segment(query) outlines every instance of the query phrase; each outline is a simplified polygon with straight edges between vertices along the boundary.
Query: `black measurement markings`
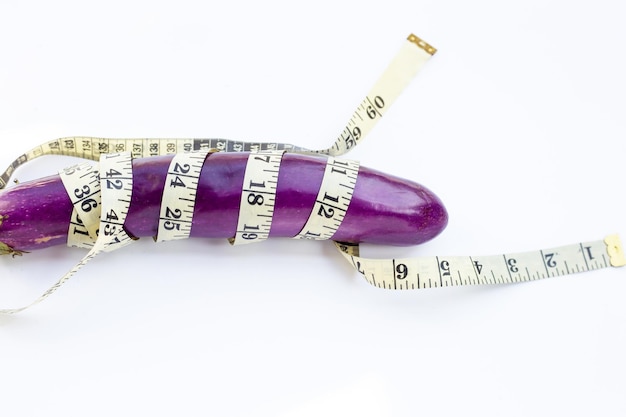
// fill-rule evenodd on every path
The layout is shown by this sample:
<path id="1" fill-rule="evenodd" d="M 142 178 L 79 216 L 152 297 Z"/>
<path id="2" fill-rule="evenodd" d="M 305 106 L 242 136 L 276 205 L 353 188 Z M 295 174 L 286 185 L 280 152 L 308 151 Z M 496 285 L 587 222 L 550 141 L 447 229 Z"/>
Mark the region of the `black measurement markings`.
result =
<path id="1" fill-rule="evenodd" d="M 275 192 L 269 191 L 262 191 L 255 189 L 246 188 L 241 191 L 246 192 L 248 192 L 256 194 L 275 195 Z M 269 198 L 268 200 L 270 200 Z"/>
<path id="2" fill-rule="evenodd" d="M 538 278 L 533 275 L 532 276 L 528 267 L 525 267 L 526 275 L 527 276 L 529 280 L 535 280 Z"/>
<path id="3" fill-rule="evenodd" d="M 347 206 L 344 206 L 343 208 L 336 205 L 328 204 L 330 203 L 325 203 L 322 198 L 322 200 L 316 200 L 316 202 L 324 206 L 332 208 L 340 211 L 345 212 L 347 211 Z"/>
<path id="4" fill-rule="evenodd" d="M 384 102 L 383 102 L 381 97 L 377 95 L 374 99 L 374 103 L 369 97 L 365 97 L 370 106 L 368 106 L 366 111 L 368 115 L 372 120 L 376 118 L 376 116 L 372 116 L 373 111 L 374 112 L 380 117 L 384 116 L 383 115 L 380 111 L 384 106 Z"/>
<path id="5" fill-rule="evenodd" d="M 355 112 L 355 113 L 351 119 L 351 120 L 355 120 L 353 119 L 355 115 L 359 118 L 362 123 L 364 120 L 360 113 L 361 112 Z M 359 107 L 361 110 L 365 110 L 365 107 L 364 107 L 367 96 L 365 100 L 364 98 Z M 355 125 L 358 123 L 354 122 Z"/>
<path id="6" fill-rule="evenodd" d="M 179 177 L 190 178 L 194 179 L 198 177 L 197 175 L 189 174 L 185 174 L 174 171 L 172 172 L 168 172 L 168 175 L 178 176 Z M 196 181 L 192 181 L 192 183 L 197 185 L 198 183 L 197 179 Z"/>
<path id="7" fill-rule="evenodd" d="M 554 275 L 551 275 L 549 270 L 548 268 L 548 264 L 553 261 L 551 256 L 549 260 L 546 259 L 546 255 L 544 254 L 543 250 L 540 250 L 540 251 L 547 276 L 551 277 Z"/>
<path id="8" fill-rule="evenodd" d="M 502 255 L 505 263 L 505 268 L 507 269 L 509 276 L 509 278 L 512 282 L 513 278 L 512 273 L 517 273 L 518 271 L 518 267 L 517 269 L 515 258 L 511 258 L 511 260 L 507 259 L 506 255 Z"/>
<path id="9" fill-rule="evenodd" d="M 192 220 L 188 220 L 180 218 L 175 218 L 163 216 L 158 218 L 160 219 L 158 220 L 171 221 L 173 220 L 176 223 L 184 223 L 191 224 L 192 222 Z"/>
<path id="10" fill-rule="evenodd" d="M 603 253 L 602 258 L 604 262 L 604 267 L 608 267 L 609 265 L 609 261 L 607 259 L 605 253 L 604 255 Z"/>
<path id="11" fill-rule="evenodd" d="M 467 284 L 467 280 L 464 282 L 462 277 L 461 274 L 460 270 L 457 270 L 458 280 L 456 281 L 457 285 L 465 285 Z"/>
<path id="12" fill-rule="evenodd" d="M 397 290 L 397 280 L 400 279 L 404 279 L 406 276 L 406 274 L 402 277 L 396 274 L 398 267 L 396 264 L 396 260 L 394 257 L 392 260 L 392 275 L 394 279 L 393 282 L 394 282 L 394 286 Z"/>
<path id="13" fill-rule="evenodd" d="M 498 282 L 498 281 L 493 270 L 491 271 L 492 279 L 494 279 L 490 282 L 487 283 L 491 284 L 494 284 Z"/>
<path id="14" fill-rule="evenodd" d="M 474 272 L 476 276 L 477 282 L 481 282 L 479 281 L 481 280 L 480 273 L 483 267 L 478 261 L 474 261 L 472 257 L 470 256 L 469 258 L 474 270 Z"/>
<path id="15" fill-rule="evenodd" d="M 437 268 L 439 276 L 439 283 L 442 288 L 443 286 L 443 278 L 442 271 L 441 262 L 439 259 L 439 257 L 435 257 L 437 264 Z"/>
<path id="16" fill-rule="evenodd" d="M 589 264 L 587 258 L 587 254 L 589 255 L 589 260 L 593 260 L 594 259 L 592 254 L 591 253 L 591 247 L 587 247 L 587 252 L 586 254 L 585 252 L 585 248 L 584 248 L 582 243 L 580 243 L 580 251 L 581 251 L 584 262 L 585 262 L 586 270 L 589 270 Z"/>

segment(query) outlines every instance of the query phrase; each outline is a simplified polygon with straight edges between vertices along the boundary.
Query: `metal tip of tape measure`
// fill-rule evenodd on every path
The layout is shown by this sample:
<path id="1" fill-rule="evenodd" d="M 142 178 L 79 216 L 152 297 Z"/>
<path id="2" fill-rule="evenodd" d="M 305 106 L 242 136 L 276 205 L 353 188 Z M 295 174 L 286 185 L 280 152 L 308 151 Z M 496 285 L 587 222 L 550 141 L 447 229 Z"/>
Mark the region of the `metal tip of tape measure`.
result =
<path id="1" fill-rule="evenodd" d="M 607 252 L 610 258 L 610 262 L 613 267 L 617 267 L 626 266 L 626 260 L 619 236 L 617 234 L 613 234 L 606 237 L 604 241 L 607 246 Z"/>
<path id="2" fill-rule="evenodd" d="M 437 52 L 437 49 L 432 46 L 420 38 L 413 34 L 410 34 L 407 38 L 407 40 L 415 44 L 427 52 L 428 54 L 433 55 Z"/>

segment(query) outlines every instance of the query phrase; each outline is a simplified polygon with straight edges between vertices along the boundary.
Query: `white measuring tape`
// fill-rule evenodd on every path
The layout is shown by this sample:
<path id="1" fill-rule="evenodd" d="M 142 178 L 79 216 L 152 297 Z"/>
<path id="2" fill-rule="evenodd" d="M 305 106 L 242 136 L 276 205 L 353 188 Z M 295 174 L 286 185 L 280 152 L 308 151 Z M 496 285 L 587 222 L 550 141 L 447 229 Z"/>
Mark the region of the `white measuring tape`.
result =
<path id="1" fill-rule="evenodd" d="M 32 149 L 14 161 L 0 177 L 0 189 L 6 185 L 15 169 L 28 161 L 43 155 L 65 155 L 101 160 L 99 171 L 89 165 L 79 165 L 63 171 L 61 177 L 74 207 L 68 235 L 68 245 L 91 248 L 89 253 L 51 288 L 31 305 L 16 309 L 0 310 L 0 313 L 15 313 L 39 302 L 51 294 L 97 254 L 123 247 L 133 240 L 122 227 L 130 205 L 132 190 L 132 157 L 142 157 L 175 154 L 170 164 L 163 193 L 156 242 L 190 237 L 197 186 L 203 164 L 210 153 L 215 151 L 250 152 L 244 177 L 237 230 L 230 242 L 234 244 L 258 242 L 268 238 L 270 234 L 280 165 L 284 152 L 307 153 L 330 155 L 315 203 L 303 228 L 294 238 L 307 239 L 331 239 L 343 220 L 358 178 L 358 162 L 335 159 L 332 155 L 341 155 L 355 146 L 367 135 L 409 82 L 436 50 L 414 35 L 410 35 L 400 51 L 357 109 L 332 147 L 322 150 L 312 150 L 285 143 L 255 143 L 218 139 L 111 139 L 87 137 L 71 137 L 54 140 Z M 626 264 L 619 238 L 614 234 L 603 241 L 587 242 L 551 249 L 504 255 L 465 257 L 433 257 L 402 259 L 370 259 L 360 257 L 358 244 L 334 242 L 342 254 L 372 285 L 390 289 L 411 289 L 466 285 L 493 284 L 528 281 Z"/>
<path id="2" fill-rule="evenodd" d="M 188 238 L 190 236 L 196 197 L 197 188 L 201 171 L 207 156 L 216 150 L 205 150 L 175 154 L 170 163 L 165 183 L 160 210 L 159 224 L 157 235 L 154 240 L 158 242 Z"/>
<path id="3" fill-rule="evenodd" d="M 73 247 L 87 248 L 90 249 L 95 243 L 99 226 L 100 208 L 101 202 L 100 193 L 99 172 L 91 165 L 87 163 L 70 167 L 59 172 L 61 179 L 73 205 L 73 209 L 68 232 L 68 246 Z"/>
<path id="4" fill-rule="evenodd" d="M 375 84 L 362 102 L 357 108 L 350 120 L 332 147 L 318 153 L 333 155 L 342 155 L 358 144 L 371 130 L 423 66 L 435 53 L 436 49 L 411 33 L 401 49 L 392 60 L 385 71 Z"/>
<path id="5" fill-rule="evenodd" d="M 229 240 L 231 244 L 236 245 L 262 241 L 269 237 L 274 211 L 279 170 L 284 151 L 269 151 L 250 152 L 245 171 L 237 227 L 235 237 Z"/>
<path id="6" fill-rule="evenodd" d="M 103 252 L 109 252 L 123 247 L 132 242 L 132 238 L 127 234 L 123 227 L 130 205 L 132 193 L 132 158 L 130 153 L 116 153 L 103 155 L 100 161 L 100 170 L 99 181 L 94 182 L 92 174 L 98 175 L 96 171 L 83 165 L 76 166 L 62 171 L 61 176 L 69 195 L 73 197 L 74 208 L 84 205 L 87 212 L 95 211 L 101 217 L 95 222 L 98 227 L 97 238 L 93 243 L 89 252 L 71 269 L 43 294 L 29 305 L 13 309 L 0 309 L 1 314 L 13 314 L 24 310 L 46 299 L 97 255 Z M 85 230 L 91 230 L 94 224 L 86 222 L 93 221 L 93 216 L 80 217 L 79 225 L 84 225 Z M 72 235 L 76 234 L 86 236 L 80 233 L 70 233 L 68 244 L 73 245 L 82 242 L 85 247 L 83 238 L 77 240 Z M 81 191 L 85 194 L 78 197 Z"/>
<path id="7" fill-rule="evenodd" d="M 359 257 L 359 245 L 335 242 L 336 246 L 357 271 L 363 275 L 370 284 L 387 289 L 416 289 L 470 285 L 501 284 L 523 282 L 595 270 L 611 266 L 618 267 L 626 265 L 626 261 L 618 235 L 611 235 L 603 240 L 573 244 L 556 248 L 509 254 L 486 256 L 471 256 L 429 257 L 394 259 L 371 259 Z"/>
<path id="8" fill-rule="evenodd" d="M 14 160 L 0 177 L 0 189 L 5 187 L 16 169 L 27 162 L 45 155 L 62 155 L 94 160 L 98 160 L 101 154 L 116 152 L 130 152 L 134 158 L 155 156 L 210 149 L 229 152 L 285 151 L 287 152 L 329 155 L 342 155 L 358 144 L 372 129 L 390 107 L 402 91 L 437 50 L 411 33 L 383 73 L 357 108 L 334 144 L 329 148 L 321 150 L 313 150 L 285 143 L 248 142 L 223 139 L 193 139 L 187 138 L 171 139 L 138 138 L 114 139 L 91 137 L 68 137 L 52 140 L 35 147 Z"/>
<path id="9" fill-rule="evenodd" d="M 353 194 L 357 179 L 359 163 L 355 161 L 342 161 L 330 156 L 327 162 L 321 185 L 313 208 L 306 223 L 296 238 L 303 239 L 322 240 L 331 239 L 341 224 L 348 209 Z"/>

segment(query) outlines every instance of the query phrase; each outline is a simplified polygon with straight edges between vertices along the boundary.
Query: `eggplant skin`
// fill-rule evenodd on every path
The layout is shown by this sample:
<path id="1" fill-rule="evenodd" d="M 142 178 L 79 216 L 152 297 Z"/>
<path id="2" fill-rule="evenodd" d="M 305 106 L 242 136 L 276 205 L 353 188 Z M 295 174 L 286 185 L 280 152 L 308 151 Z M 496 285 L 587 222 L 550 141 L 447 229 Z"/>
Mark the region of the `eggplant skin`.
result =
<path id="1" fill-rule="evenodd" d="M 364 167 L 360 167 L 352 199 L 343 221 L 332 239 L 344 242 L 404 246 L 420 244 L 437 236 L 447 225 L 448 218 L 446 210 L 439 198 L 426 188 L 414 182 L 389 175 Z M 0 242 L 15 252 L 29 251 L 66 243 L 72 208 L 71 202 L 58 175 L 34 180 L 0 192 Z M 209 155 L 201 171 L 191 232 L 191 237 L 216 238 L 229 238 L 235 235 L 244 176 L 248 154 L 219 152 Z M 292 237 L 298 234 L 308 219 L 322 181 L 326 160 L 322 157 L 293 154 L 284 154 L 279 173 L 274 214 L 270 237 Z M 133 161 L 133 187 L 131 203 L 125 226 L 128 233 L 136 237 L 153 237 L 157 232 L 161 197 L 172 155 L 137 159 Z"/>

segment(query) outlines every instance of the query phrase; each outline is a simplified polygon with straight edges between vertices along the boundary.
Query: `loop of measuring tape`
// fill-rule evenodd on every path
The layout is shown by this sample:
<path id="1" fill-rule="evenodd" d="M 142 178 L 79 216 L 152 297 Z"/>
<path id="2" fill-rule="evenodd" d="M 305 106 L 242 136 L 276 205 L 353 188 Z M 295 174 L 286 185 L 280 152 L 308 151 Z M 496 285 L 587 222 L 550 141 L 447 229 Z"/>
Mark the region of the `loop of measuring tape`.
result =
<path id="1" fill-rule="evenodd" d="M 204 162 L 209 154 L 218 151 L 215 149 L 210 150 L 194 151 L 187 153 L 180 153 L 175 155 L 170 162 L 162 197 L 157 235 L 154 240 L 158 242 L 188 238 L 190 236 L 198 184 L 200 175 Z"/>
<path id="2" fill-rule="evenodd" d="M 109 252 L 125 246 L 134 240 L 125 230 L 124 225 L 131 201 L 133 184 L 132 165 L 132 156 L 128 151 L 123 153 L 105 154 L 100 159 L 101 208 L 100 225 L 98 235 L 94 248 L 99 251 Z"/>
<path id="3" fill-rule="evenodd" d="M 280 165 L 282 160 L 283 151 L 261 151 L 249 154 L 245 170 L 236 235 L 228 241 L 234 245 L 239 244 L 260 242 L 268 238 L 270 233 L 274 210 Z M 344 160 L 339 160 L 333 157 L 329 157 L 326 164 L 322 180 L 315 203 L 304 226 L 294 238 L 299 239 L 324 240 L 331 239 L 341 224 L 349 206 L 357 179 L 359 165 L 358 161 Z"/>
<path id="4" fill-rule="evenodd" d="M 313 208 L 305 225 L 295 238 L 300 239 L 323 240 L 331 239 L 339 227 L 344 218 L 350 204 L 357 178 L 359 167 L 359 162 L 350 160 L 339 160 L 331 156 L 327 162 L 321 185 Z"/>
<path id="5" fill-rule="evenodd" d="M 135 240 L 125 232 L 124 224 L 131 200 L 133 183 L 132 174 L 132 156 L 128 153 L 104 154 L 100 161 L 100 169 L 99 182 L 95 185 L 90 175 L 83 175 L 84 172 L 97 172 L 79 166 L 64 170 L 64 185 L 68 183 L 67 194 L 76 196 L 75 190 L 85 190 L 84 186 L 95 187 L 95 193 L 100 195 L 100 204 L 95 205 L 91 208 L 100 215 L 97 237 L 90 250 L 81 260 L 39 297 L 29 304 L 20 308 L 6 309 L 0 309 L 0 314 L 13 314 L 24 310 L 46 299 L 66 282 L 91 260 L 103 252 L 109 252 L 123 247 Z M 71 181 L 66 177 L 72 177 Z"/>
<path id="6" fill-rule="evenodd" d="M 230 243 L 234 245 L 246 244 L 265 240 L 269 237 L 274 211 L 279 171 L 284 151 L 268 150 L 249 153 L 245 170 L 237 226 L 235 236 L 229 239 Z"/>
<path id="7" fill-rule="evenodd" d="M 71 247 L 85 248 L 90 249 L 95 243 L 99 226 L 100 208 L 101 203 L 100 192 L 100 184 L 99 173 L 93 165 L 85 163 L 67 168 L 59 172 L 60 177 L 73 205 L 73 209 L 68 232 L 68 240 L 67 245 Z"/>

